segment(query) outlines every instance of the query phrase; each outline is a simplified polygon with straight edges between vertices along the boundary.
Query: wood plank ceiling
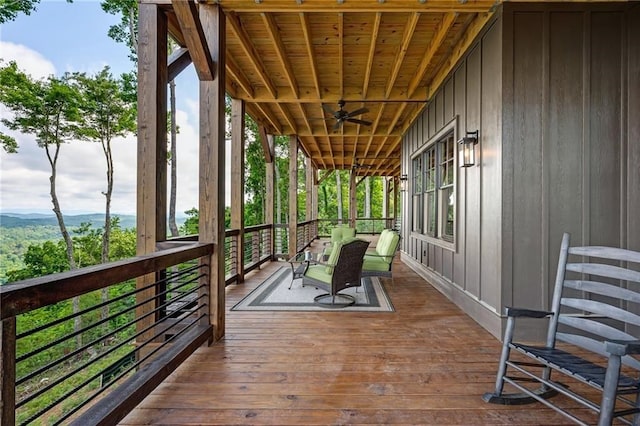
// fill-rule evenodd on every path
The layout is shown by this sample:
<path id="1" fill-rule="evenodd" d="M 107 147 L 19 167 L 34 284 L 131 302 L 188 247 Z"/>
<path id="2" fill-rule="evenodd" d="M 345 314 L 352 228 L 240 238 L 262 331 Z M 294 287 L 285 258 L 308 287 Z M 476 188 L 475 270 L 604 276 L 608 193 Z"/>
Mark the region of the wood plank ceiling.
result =
<path id="1" fill-rule="evenodd" d="M 358 175 L 398 176 L 400 172 L 400 149 L 402 136 L 430 97 L 489 18 L 496 1 L 477 0 L 216 0 L 226 14 L 226 53 L 227 91 L 230 96 L 245 100 L 247 112 L 272 135 L 297 135 L 301 148 L 318 169 L 354 169 Z M 188 17 L 183 0 L 174 0 L 168 11 L 171 34 L 181 46 L 192 46 L 192 60 L 207 57 L 208 51 L 192 44 L 201 39 L 196 32 L 202 30 L 191 19 L 186 26 L 184 16 Z M 344 121 L 339 126 L 330 111 L 338 112 L 341 99 L 345 102 L 344 111 L 351 112 L 365 108 L 366 112 L 351 117 L 371 124 Z M 198 74 L 207 78 L 208 70 L 202 66 Z"/>

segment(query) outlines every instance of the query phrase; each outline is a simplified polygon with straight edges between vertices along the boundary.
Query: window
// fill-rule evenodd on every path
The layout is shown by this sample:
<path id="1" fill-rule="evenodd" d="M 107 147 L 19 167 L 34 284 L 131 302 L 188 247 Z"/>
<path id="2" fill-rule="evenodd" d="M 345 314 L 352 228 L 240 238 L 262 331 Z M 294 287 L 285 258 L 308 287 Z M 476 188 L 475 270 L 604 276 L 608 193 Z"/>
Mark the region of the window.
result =
<path id="1" fill-rule="evenodd" d="M 435 239 L 447 245 L 454 243 L 455 233 L 455 206 L 456 202 L 455 185 L 455 175 L 456 171 L 455 150 L 456 146 L 454 132 L 455 120 L 436 135 L 433 142 L 427 144 L 425 149 L 413 157 L 412 163 L 413 171 L 413 219 L 413 232 L 424 234 L 430 239 Z"/>

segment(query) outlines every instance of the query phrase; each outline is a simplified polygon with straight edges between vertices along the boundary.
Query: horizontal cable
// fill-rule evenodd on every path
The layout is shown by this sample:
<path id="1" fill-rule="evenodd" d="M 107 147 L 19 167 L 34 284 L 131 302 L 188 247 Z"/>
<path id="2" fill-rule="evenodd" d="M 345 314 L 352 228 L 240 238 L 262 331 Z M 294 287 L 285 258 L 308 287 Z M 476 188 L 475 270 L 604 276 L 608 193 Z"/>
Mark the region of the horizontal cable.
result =
<path id="1" fill-rule="evenodd" d="M 155 327 L 158 324 L 154 322 L 137 333 L 131 336 L 131 338 L 116 345 L 109 350 L 101 354 L 67 374 L 57 379 L 52 383 L 39 391 L 16 403 L 16 409 L 22 406 L 67 379 L 73 376 L 86 367 L 105 357 L 107 355 L 122 347 L 131 341 Z M 102 372 L 95 374 L 73 389 L 60 397 L 27 419 L 26 423 L 30 423 L 71 395 L 84 387 L 92 381 L 99 377 Z M 169 327 L 163 329 L 161 333 L 156 333 L 151 339 L 151 341 L 180 323 L 176 322 Z M 147 346 L 147 342 L 137 348 L 131 352 L 139 351 L 141 348 Z M 186 311 L 192 313 L 204 306 L 197 305 L 192 311 Z M 165 342 L 156 349 L 156 351 L 167 343 L 169 342 Z M 158 309 L 150 312 L 151 314 Z M 204 295 L 198 298 L 204 297 Z"/>

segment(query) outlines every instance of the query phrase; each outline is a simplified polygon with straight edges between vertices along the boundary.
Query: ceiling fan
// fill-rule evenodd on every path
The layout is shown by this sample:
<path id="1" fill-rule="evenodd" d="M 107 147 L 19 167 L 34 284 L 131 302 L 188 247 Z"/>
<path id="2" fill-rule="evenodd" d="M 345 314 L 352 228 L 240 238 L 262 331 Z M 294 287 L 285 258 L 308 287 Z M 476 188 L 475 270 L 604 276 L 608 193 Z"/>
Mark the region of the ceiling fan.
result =
<path id="1" fill-rule="evenodd" d="M 331 114 L 336 120 L 336 122 L 333 127 L 333 132 L 339 129 L 345 121 L 368 126 L 372 124 L 371 122 L 354 118 L 354 117 L 365 113 L 369 111 L 367 108 L 361 108 L 351 112 L 349 112 L 343 109 L 346 103 L 344 100 L 339 100 L 338 103 L 339 109 L 336 111 L 332 110 L 328 105 L 322 104 L 322 108 L 327 112 Z"/>

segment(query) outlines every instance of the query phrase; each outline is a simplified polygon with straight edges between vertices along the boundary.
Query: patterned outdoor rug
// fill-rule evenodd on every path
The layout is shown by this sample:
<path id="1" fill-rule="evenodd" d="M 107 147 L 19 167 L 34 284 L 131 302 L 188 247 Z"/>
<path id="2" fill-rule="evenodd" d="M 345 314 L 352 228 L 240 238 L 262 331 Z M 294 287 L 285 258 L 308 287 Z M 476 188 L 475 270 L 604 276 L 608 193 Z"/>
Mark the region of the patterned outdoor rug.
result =
<path id="1" fill-rule="evenodd" d="M 356 304 L 343 308 L 327 308 L 314 303 L 314 297 L 327 292 L 310 285 L 302 286 L 302 279 L 296 279 L 290 290 L 291 278 L 291 269 L 288 265 L 278 270 L 233 307 L 231 310 L 240 311 L 340 311 L 393 312 L 394 308 L 383 286 L 377 277 L 363 278 L 361 287 L 347 289 L 340 293 L 350 294 L 356 298 Z"/>

